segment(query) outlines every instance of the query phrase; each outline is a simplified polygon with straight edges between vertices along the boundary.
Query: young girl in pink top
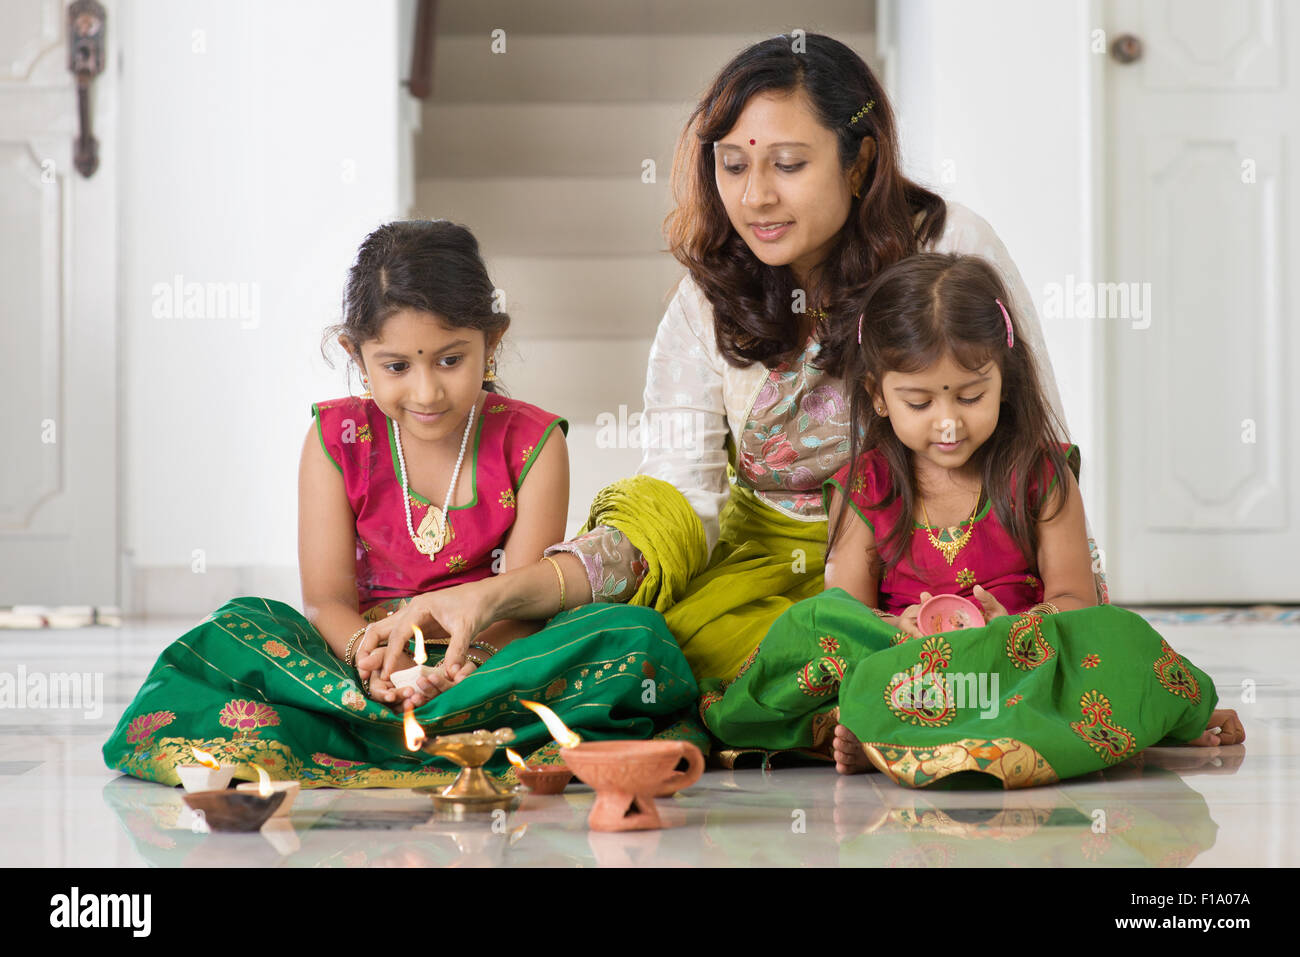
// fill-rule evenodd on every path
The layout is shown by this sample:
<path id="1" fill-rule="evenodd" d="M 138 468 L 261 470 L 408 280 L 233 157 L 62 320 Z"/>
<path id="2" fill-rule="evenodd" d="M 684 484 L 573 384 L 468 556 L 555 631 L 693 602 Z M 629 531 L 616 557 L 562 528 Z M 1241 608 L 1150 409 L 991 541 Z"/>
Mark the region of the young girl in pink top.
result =
<path id="1" fill-rule="evenodd" d="M 1046 783 L 1114 764 L 1165 738 L 1200 745 L 1235 744 L 1245 737 L 1234 711 L 1219 710 L 1212 680 L 1176 652 L 1137 615 L 1099 602 L 1076 474 L 1078 454 L 1051 413 L 997 273 L 980 257 L 920 253 L 882 272 L 864 291 L 858 350 L 848 364 L 854 431 L 849 463 L 825 484 L 830 529 L 824 594 L 794 605 L 773 627 L 733 684 L 705 691 L 703 711 L 711 731 L 731 743 L 767 748 L 810 748 L 832 756 L 843 774 L 877 767 L 902 784 L 919 787 L 961 770 L 991 774 L 1008 787 Z M 967 629 L 937 634 L 921 605 L 935 593 L 971 598 L 982 615 L 970 614 Z"/>

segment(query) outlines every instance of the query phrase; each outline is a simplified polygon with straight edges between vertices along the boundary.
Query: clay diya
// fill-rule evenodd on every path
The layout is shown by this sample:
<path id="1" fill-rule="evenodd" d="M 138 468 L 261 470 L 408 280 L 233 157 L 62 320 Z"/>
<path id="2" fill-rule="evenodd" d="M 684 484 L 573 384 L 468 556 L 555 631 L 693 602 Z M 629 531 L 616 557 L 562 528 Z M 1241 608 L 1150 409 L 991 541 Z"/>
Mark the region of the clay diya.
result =
<path id="1" fill-rule="evenodd" d="M 176 766 L 177 773 L 186 792 L 197 792 L 222 790 L 228 786 L 236 769 L 236 765 L 222 765 L 208 752 L 192 747 L 191 751 L 195 756 L 197 763 Z"/>
<path id="2" fill-rule="evenodd" d="M 185 794 L 182 799 L 195 813 L 200 815 L 212 831 L 243 832 L 256 831 L 270 818 L 285 799 L 286 793 L 282 791 L 273 792 L 268 796 L 240 790 L 217 790 Z"/>
<path id="3" fill-rule="evenodd" d="M 576 746 L 559 750 L 561 757 L 581 780 L 595 789 L 596 798 L 588 819 L 589 828 L 596 831 L 619 831 L 657 829 L 665 826 L 656 808 L 655 796 L 666 797 L 696 782 L 704 771 L 704 760 L 699 748 L 685 741 L 584 741 Z M 677 772 L 676 767 L 685 758 L 689 768 Z"/>
<path id="4" fill-rule="evenodd" d="M 277 792 L 283 792 L 285 796 L 283 801 L 273 814 L 274 817 L 284 817 L 288 816 L 289 811 L 300 792 L 300 785 L 298 781 L 270 781 L 269 786 L 270 790 Z M 236 792 L 257 793 L 262 786 L 256 782 L 244 782 L 236 786 Z"/>
<path id="5" fill-rule="evenodd" d="M 955 594 L 941 594 L 933 596 L 922 604 L 918 613 L 918 625 L 922 634 L 929 635 L 970 628 L 980 627 L 986 624 L 980 607 L 970 600 Z"/>
<path id="6" fill-rule="evenodd" d="M 534 794 L 543 795 L 561 794 L 573 777 L 573 771 L 566 766 L 530 766 L 517 754 L 512 749 L 506 748 L 506 754 L 516 771 L 516 775 L 521 785 Z"/>
<path id="7" fill-rule="evenodd" d="M 435 667 L 424 665 L 427 657 L 423 636 L 419 626 L 412 626 L 415 638 L 415 647 L 413 656 L 416 663 L 412 668 L 405 669 L 391 673 L 390 680 L 396 690 L 409 686 L 418 690 L 418 680 L 422 677 L 427 677 L 435 671 Z"/>

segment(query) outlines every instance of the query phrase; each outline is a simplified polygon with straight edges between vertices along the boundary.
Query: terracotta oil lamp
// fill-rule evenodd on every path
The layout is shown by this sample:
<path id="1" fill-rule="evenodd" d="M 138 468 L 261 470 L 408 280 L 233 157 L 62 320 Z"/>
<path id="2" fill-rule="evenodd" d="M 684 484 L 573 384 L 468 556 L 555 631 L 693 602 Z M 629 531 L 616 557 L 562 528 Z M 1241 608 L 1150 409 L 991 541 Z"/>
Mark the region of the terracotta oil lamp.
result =
<path id="1" fill-rule="evenodd" d="M 616 741 L 586 742 L 568 728 L 550 708 L 535 702 L 521 701 L 540 716 L 561 747 L 560 755 L 578 778 L 595 789 L 596 798 L 588 819 L 589 828 L 596 831 L 619 831 L 657 829 L 666 826 L 655 805 L 655 797 L 667 797 L 696 782 L 704 771 L 704 759 L 698 748 L 685 741 Z M 676 767 L 684 759 L 689 764 L 686 770 L 677 772 Z"/>

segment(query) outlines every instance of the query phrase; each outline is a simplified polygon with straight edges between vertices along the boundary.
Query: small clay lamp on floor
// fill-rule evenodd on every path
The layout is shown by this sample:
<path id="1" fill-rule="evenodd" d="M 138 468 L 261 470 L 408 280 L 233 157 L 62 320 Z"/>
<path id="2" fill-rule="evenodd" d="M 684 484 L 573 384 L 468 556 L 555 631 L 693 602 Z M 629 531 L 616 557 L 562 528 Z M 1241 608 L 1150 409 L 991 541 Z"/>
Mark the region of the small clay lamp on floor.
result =
<path id="1" fill-rule="evenodd" d="M 507 748 L 505 753 L 514 767 L 520 784 L 536 795 L 553 795 L 562 793 L 574 776 L 572 770 L 566 766 L 558 766 L 528 765 L 523 758 L 511 749 Z"/>
<path id="2" fill-rule="evenodd" d="M 258 830 L 274 813 L 286 799 L 286 792 L 273 790 L 263 770 L 259 768 L 262 779 L 258 792 L 225 789 L 184 794 L 183 801 L 214 831 L 245 832 Z"/>

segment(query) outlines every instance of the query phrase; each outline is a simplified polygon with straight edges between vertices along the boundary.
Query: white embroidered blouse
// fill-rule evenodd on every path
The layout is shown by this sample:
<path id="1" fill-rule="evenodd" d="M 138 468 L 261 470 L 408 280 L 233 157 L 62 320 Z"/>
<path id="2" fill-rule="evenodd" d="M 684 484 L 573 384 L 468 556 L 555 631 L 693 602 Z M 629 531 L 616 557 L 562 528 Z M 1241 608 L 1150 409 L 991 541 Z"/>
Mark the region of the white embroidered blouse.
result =
<path id="1" fill-rule="evenodd" d="M 730 434 L 737 450 L 736 480 L 752 488 L 759 500 L 794 520 L 826 521 L 820 486 L 847 461 L 849 446 L 848 398 L 843 382 L 808 364 L 821 345 L 810 339 L 800 357 L 770 369 L 758 362 L 738 370 L 717 352 L 711 305 L 689 275 L 684 277 L 661 322 L 650 353 L 645 389 L 642 431 L 649 438 L 638 473 L 658 477 L 679 489 L 702 521 L 710 554 L 719 538 L 719 516 L 731 492 L 725 441 Z M 1018 271 L 990 224 L 964 206 L 949 201 L 943 234 L 928 251 L 978 255 L 993 263 L 1010 295 L 1025 343 L 1038 365 L 1048 400 L 1064 426 L 1066 422 L 1036 310 Z M 584 563 L 595 601 L 626 601 L 637 591 L 647 566 L 639 551 L 614 527 L 598 526 L 580 537 L 548 547 L 544 553 L 574 552 Z"/>

